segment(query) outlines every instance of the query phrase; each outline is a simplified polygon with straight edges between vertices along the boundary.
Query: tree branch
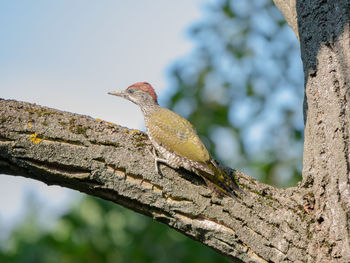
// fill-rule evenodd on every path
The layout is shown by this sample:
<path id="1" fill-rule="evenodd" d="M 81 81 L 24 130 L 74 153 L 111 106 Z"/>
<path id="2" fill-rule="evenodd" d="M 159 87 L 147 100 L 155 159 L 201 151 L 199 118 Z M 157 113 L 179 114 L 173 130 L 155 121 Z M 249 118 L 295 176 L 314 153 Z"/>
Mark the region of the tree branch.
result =
<path id="1" fill-rule="evenodd" d="M 292 262 L 303 261 L 306 255 L 304 248 L 307 246 L 308 224 L 312 220 L 305 207 L 311 207 L 307 200 L 308 195 L 304 189 L 292 188 L 284 190 L 265 185 L 235 170 L 225 168 L 227 172 L 234 174 L 241 189 L 241 199 L 237 200 L 227 197 L 220 199 L 214 195 L 200 178 L 193 174 L 182 170 L 177 171 L 165 166 L 161 166 L 163 176 L 156 174 L 152 157 L 147 150 L 149 146 L 148 138 L 144 133 L 86 116 L 56 110 L 27 103 L 0 99 L 0 173 L 23 176 L 44 182 L 49 185 L 54 184 L 70 188 L 114 202 L 162 222 L 196 240 L 203 243 L 234 260 L 248 262 Z"/>
<path id="2" fill-rule="evenodd" d="M 298 23 L 298 19 L 296 7 L 296 0 L 273 0 L 274 4 L 278 7 L 283 14 L 289 26 L 291 27 L 295 34 L 298 40 L 299 40 Z"/>

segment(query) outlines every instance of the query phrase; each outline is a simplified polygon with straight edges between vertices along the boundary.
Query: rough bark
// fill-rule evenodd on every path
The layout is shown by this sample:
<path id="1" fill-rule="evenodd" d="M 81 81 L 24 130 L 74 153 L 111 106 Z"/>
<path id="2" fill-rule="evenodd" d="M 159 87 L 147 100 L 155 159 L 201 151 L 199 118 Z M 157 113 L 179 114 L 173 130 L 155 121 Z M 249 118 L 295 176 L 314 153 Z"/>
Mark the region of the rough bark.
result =
<path id="1" fill-rule="evenodd" d="M 250 262 L 302 262 L 308 255 L 305 249 L 308 245 L 309 227 L 313 218 L 305 207 L 311 206 L 308 202 L 309 193 L 302 188 L 278 189 L 263 184 L 239 172 L 226 168 L 227 172 L 234 174 L 241 191 L 237 200 L 228 197 L 220 198 L 214 195 L 200 178 L 194 174 L 181 170 L 176 171 L 165 166 L 161 166 L 163 177 L 155 173 L 153 158 L 148 152 L 149 142 L 146 135 L 137 131 L 124 128 L 117 125 L 88 117 L 38 106 L 23 102 L 0 100 L 0 173 L 22 176 L 74 189 L 112 201 L 162 222 L 200 242 L 237 261 Z"/>
<path id="2" fill-rule="evenodd" d="M 350 114 L 349 110 L 350 72 L 350 4 L 349 0 L 337 1 L 322 1 L 300 0 L 297 4 L 301 50 L 305 76 L 306 109 L 305 114 L 305 136 L 303 170 L 303 184 L 309 188 L 315 201 L 314 210 L 314 219 L 309 227 L 311 240 L 307 247 L 310 262 L 350 262 L 350 247 L 349 243 L 350 231 L 350 201 L 349 132 Z"/>

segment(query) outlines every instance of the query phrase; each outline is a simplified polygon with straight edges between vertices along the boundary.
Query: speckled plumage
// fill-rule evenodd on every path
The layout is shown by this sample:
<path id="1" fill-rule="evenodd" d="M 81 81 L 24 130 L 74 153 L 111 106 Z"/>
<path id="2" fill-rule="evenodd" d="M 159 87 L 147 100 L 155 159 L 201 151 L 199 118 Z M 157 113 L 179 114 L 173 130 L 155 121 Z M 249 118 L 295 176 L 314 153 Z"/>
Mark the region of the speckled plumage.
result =
<path id="1" fill-rule="evenodd" d="M 228 195 L 233 196 L 236 186 L 231 177 L 226 174 L 223 170 L 219 168 L 215 161 L 211 158 L 209 153 L 202 141 L 201 141 L 194 128 L 188 121 L 179 115 L 169 110 L 158 105 L 157 100 L 157 96 L 150 84 L 144 82 L 140 82 L 132 85 L 124 91 L 111 92 L 109 94 L 123 97 L 139 105 L 144 115 L 146 130 L 153 145 L 158 152 L 163 158 L 155 156 L 156 166 L 158 162 L 163 162 L 174 168 L 182 167 L 199 175 L 206 181 L 209 186 L 215 185 L 220 192 Z"/>

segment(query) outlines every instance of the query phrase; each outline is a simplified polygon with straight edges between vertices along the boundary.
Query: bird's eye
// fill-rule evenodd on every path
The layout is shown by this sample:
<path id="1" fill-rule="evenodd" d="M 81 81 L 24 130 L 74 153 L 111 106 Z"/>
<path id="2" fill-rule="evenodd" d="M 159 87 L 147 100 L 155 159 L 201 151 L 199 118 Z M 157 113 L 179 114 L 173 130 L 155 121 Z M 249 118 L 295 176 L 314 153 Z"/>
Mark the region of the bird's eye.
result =
<path id="1" fill-rule="evenodd" d="M 129 95 L 130 94 L 134 93 L 134 90 L 130 89 L 128 91 Z"/>

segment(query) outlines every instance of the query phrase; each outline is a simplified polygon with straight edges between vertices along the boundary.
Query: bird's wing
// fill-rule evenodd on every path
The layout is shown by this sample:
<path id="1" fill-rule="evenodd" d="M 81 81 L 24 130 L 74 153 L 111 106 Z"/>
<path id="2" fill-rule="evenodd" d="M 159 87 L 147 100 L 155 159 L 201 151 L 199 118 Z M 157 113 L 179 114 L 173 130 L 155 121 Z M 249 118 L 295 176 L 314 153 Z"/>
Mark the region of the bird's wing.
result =
<path id="1" fill-rule="evenodd" d="M 162 108 L 161 110 L 151 115 L 148 119 L 146 126 L 150 136 L 158 143 L 169 150 L 171 150 L 177 154 L 200 164 L 203 169 L 197 170 L 197 174 L 204 178 L 208 185 L 214 185 L 218 191 L 227 195 L 235 197 L 235 190 L 237 187 L 235 183 L 210 157 L 209 153 L 193 127 L 187 120 L 168 109 Z"/>
<path id="2" fill-rule="evenodd" d="M 177 114 L 163 107 L 160 111 L 155 113 L 151 115 L 146 125 L 146 127 L 152 138 L 166 148 L 172 150 L 177 154 L 181 156 L 189 159 L 196 162 L 202 162 L 204 163 L 210 160 L 210 156 L 207 150 L 202 141 L 201 141 L 192 125 L 185 119 Z"/>

